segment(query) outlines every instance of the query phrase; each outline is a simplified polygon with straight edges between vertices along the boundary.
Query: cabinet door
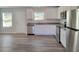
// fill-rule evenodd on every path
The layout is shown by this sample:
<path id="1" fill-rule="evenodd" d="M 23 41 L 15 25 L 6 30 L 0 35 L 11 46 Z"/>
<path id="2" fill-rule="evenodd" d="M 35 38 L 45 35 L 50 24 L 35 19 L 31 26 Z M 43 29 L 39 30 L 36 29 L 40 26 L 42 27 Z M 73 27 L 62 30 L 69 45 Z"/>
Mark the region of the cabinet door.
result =
<path id="1" fill-rule="evenodd" d="M 61 35 L 60 40 L 61 42 L 64 47 L 66 47 L 66 30 L 62 29 L 61 30 L 61 34 L 60 37 Z"/>
<path id="2" fill-rule="evenodd" d="M 35 25 L 34 28 L 35 29 L 34 32 L 36 35 L 56 35 L 56 26 L 54 25 Z"/>

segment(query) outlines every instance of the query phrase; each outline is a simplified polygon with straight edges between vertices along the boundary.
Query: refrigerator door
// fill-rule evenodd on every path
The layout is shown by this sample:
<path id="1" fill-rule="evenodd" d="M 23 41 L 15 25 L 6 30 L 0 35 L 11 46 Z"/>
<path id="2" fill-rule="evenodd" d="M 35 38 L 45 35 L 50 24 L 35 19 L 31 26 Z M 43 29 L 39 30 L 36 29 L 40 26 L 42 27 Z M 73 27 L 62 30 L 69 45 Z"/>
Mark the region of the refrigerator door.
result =
<path id="1" fill-rule="evenodd" d="M 79 23 L 79 9 L 75 9 L 73 10 L 72 10 L 68 13 L 70 13 L 67 19 L 67 26 L 71 28 L 78 29 L 79 29 L 79 25 L 78 27 Z"/>
<path id="2" fill-rule="evenodd" d="M 76 34 L 76 38 L 77 42 L 75 51 L 78 52 L 79 52 L 79 30 Z"/>
<path id="3" fill-rule="evenodd" d="M 67 51 L 69 51 L 69 52 L 74 52 L 77 51 L 77 46 L 79 46 L 77 45 L 77 41 L 78 41 L 77 35 L 78 36 L 78 33 L 79 31 L 69 30 L 69 37 L 67 37 Z M 79 44 L 79 43 L 78 44 Z"/>
<path id="4" fill-rule="evenodd" d="M 69 52 L 74 51 L 74 52 L 77 51 L 79 52 L 79 9 L 73 9 L 75 10 L 68 11 L 67 14 L 67 34 L 66 32 L 67 36 L 67 44 L 66 42 L 67 46 L 67 51 L 71 51 Z"/>

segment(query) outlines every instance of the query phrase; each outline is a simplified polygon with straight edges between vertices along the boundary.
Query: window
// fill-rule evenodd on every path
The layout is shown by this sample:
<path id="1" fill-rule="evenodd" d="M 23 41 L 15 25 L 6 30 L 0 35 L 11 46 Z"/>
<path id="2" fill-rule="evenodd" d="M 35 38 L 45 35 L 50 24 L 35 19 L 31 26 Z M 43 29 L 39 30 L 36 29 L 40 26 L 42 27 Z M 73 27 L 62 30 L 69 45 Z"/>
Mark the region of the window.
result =
<path id="1" fill-rule="evenodd" d="M 7 12 L 3 12 L 5 13 L 2 13 L 3 25 L 3 27 L 12 27 L 12 13 Z"/>
<path id="2" fill-rule="evenodd" d="M 34 20 L 44 20 L 44 12 L 35 12 L 34 15 Z"/>

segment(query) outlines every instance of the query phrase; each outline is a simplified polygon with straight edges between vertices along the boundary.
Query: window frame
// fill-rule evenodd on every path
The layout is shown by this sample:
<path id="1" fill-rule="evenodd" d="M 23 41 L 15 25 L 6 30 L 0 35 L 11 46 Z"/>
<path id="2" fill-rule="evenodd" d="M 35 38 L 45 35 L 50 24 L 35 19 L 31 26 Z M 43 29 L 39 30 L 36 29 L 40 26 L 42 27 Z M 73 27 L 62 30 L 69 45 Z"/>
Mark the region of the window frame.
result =
<path id="1" fill-rule="evenodd" d="M 34 20 L 37 21 L 44 20 L 45 18 L 45 13 L 43 12 L 34 12 Z M 37 17 L 39 18 L 35 19 L 36 18 L 35 14 L 37 13 Z M 38 16 L 38 14 L 42 15 L 43 16 Z M 40 18 L 41 17 L 43 18 Z"/>
<path id="2" fill-rule="evenodd" d="M 12 12 L 2 12 L 2 27 L 6 28 L 7 27 L 8 28 L 13 26 L 12 22 L 13 18 L 13 16 Z M 11 25 L 9 26 L 5 26 L 3 25 L 4 19 L 3 18 L 3 14 L 7 13 L 6 14 L 8 13 L 11 14 Z M 8 21 L 9 21 L 9 20 L 8 19 Z"/>

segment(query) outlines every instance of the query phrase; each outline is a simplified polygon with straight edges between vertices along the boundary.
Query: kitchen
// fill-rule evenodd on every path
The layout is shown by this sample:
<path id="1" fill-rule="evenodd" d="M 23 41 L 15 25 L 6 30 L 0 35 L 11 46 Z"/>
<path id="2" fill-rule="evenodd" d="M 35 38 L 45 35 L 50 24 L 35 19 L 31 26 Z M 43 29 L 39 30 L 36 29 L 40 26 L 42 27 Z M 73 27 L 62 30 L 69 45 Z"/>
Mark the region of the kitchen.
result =
<path id="1" fill-rule="evenodd" d="M 3 34 L 2 37 L 0 37 L 1 38 L 3 38 L 3 41 L 2 39 L 0 40 L 4 42 L 0 44 L 2 45 L 0 46 L 4 45 L 4 47 L 0 49 L 3 51 L 28 51 L 26 52 L 31 51 L 35 52 L 33 51 L 35 51 L 39 52 L 44 51 L 46 52 L 47 51 L 51 52 L 49 51 L 64 51 L 64 49 L 61 44 L 57 43 L 60 41 L 57 42 L 56 37 L 56 31 L 59 31 L 59 29 L 56 30 L 57 26 L 59 26 L 58 11 L 58 6 L 52 6 L 54 7 L 50 6 L 36 7 L 30 7 L 26 6 L 28 7 L 12 7 L 0 8 L 1 21 L 0 26 L 1 24 L 0 29 L 0 33 Z M 7 42 L 11 42 L 12 43 L 13 41 L 13 45 L 12 46 L 11 44 Z M 9 44 L 9 49 L 12 49 L 10 50 L 7 49 L 8 48 L 7 44 Z M 6 23 L 6 21 L 7 19 L 8 20 L 7 22 L 9 23 Z M 8 39 L 6 38 L 3 37 L 8 37 Z M 23 48 L 18 48 L 18 47 L 22 47 Z M 25 47 L 22 45 L 26 45 Z M 5 49 L 3 48 L 7 48 Z M 35 48 L 37 49 L 34 49 Z"/>
<path id="2" fill-rule="evenodd" d="M 31 8 L 31 7 L 27 9 L 27 13 L 26 13 L 28 21 L 27 24 L 27 35 L 45 35 L 52 36 L 52 35 L 56 37 L 58 43 L 59 42 L 60 44 L 60 25 L 61 27 L 60 23 L 60 19 L 58 19 L 58 7 L 54 7 L 51 6 L 47 7 L 39 7 Z M 35 17 L 35 15 L 37 12 L 37 16 Z M 36 20 L 35 20 L 35 18 L 38 18 L 40 18 Z M 38 15 L 41 14 L 41 16 Z M 41 17 L 43 19 L 40 19 Z M 43 15 L 42 16 L 42 14 L 43 14 Z"/>
<path id="3" fill-rule="evenodd" d="M 69 59 L 78 59 L 79 57 L 79 53 L 78 55 L 79 49 L 79 0 L 1 0 L 0 3 L 0 53 L 1 51 L 0 58 L 3 59 L 12 59 L 10 58 L 17 59 L 50 59 L 64 59 L 62 58 Z M 3 52 L 5 53 L 2 53 Z M 9 52 L 11 53 L 8 53 Z"/>
<path id="4" fill-rule="evenodd" d="M 37 8 L 29 8 L 27 9 L 27 20 L 28 20 L 28 24 L 27 25 L 28 25 L 28 29 L 27 29 L 28 31 L 27 32 L 30 32 L 28 34 L 33 34 L 34 33 L 34 31 L 32 32 L 32 30 L 30 31 L 29 28 L 32 28 L 32 25 L 33 27 L 36 27 L 36 26 L 33 26 L 33 25 L 40 25 L 41 26 L 41 23 L 43 26 L 44 24 L 47 25 L 49 27 L 50 24 L 52 24 L 52 23 L 58 23 L 60 21 L 57 19 L 57 7 L 53 7 L 52 9 L 51 7 L 37 7 Z M 53 33 L 53 32 L 56 32 L 55 29 L 50 29 L 50 31 L 46 27 L 47 31 L 45 32 L 41 30 L 41 29 L 44 29 L 44 27 L 42 28 L 41 29 L 39 28 L 38 29 L 40 29 L 40 31 L 42 31 L 42 32 L 36 31 L 35 33 L 39 32 L 40 34 L 44 34 L 44 35 L 47 34 L 46 32 L 49 32 L 48 34 L 52 35 L 51 34 L 54 34 L 55 35 L 55 33 Z M 40 21 L 39 19 L 35 20 L 36 17 L 38 17 L 38 18 L 42 18 Z M 37 13 L 38 16 L 35 16 L 34 14 Z M 54 30 L 52 33 L 51 33 L 51 30 Z M 41 14 L 41 16 L 38 15 Z M 54 27 L 55 27 L 55 26 Z M 36 30 L 36 29 L 35 29 Z M 43 33 L 44 32 L 44 33 Z M 45 33 L 45 34 L 44 33 Z"/>
<path id="5" fill-rule="evenodd" d="M 76 51 L 75 49 L 77 49 L 73 47 L 72 49 L 68 47 L 68 44 L 71 45 L 68 43 L 69 41 L 68 40 L 70 37 L 69 37 L 69 33 L 71 33 L 71 32 L 69 32 L 68 28 L 66 26 L 70 26 L 68 25 L 70 23 L 70 20 L 69 21 L 70 17 L 73 18 L 75 16 L 71 17 L 70 13 L 72 10 L 77 10 L 79 8 L 74 6 L 71 6 L 70 7 L 68 6 L 68 7 L 58 7 L 58 10 L 59 12 L 58 13 L 60 14 L 58 15 L 59 18 L 58 19 L 55 19 L 53 21 L 47 21 L 47 24 L 51 24 L 56 27 L 52 27 L 53 29 L 51 29 L 49 28 L 50 26 L 46 26 L 46 28 L 45 28 L 45 26 L 43 27 L 42 28 L 40 27 L 40 28 L 38 28 L 40 30 L 42 29 L 43 31 L 41 31 L 42 32 L 42 34 L 39 33 L 34 35 L 46 35 L 46 32 L 49 32 L 49 31 L 46 31 L 45 34 L 43 34 L 44 33 L 44 31 L 46 28 L 49 28 L 48 30 L 50 30 L 51 32 L 54 32 L 54 33 L 52 33 L 52 35 L 55 35 L 56 36 L 56 38 L 59 43 L 62 44 L 63 47 L 64 47 L 65 49 L 67 48 L 67 49 L 71 49 L 70 52 L 71 50 L 74 49 L 74 51 Z M 43 24 L 46 24 L 45 22 L 44 23 L 39 21 L 38 23 L 35 23 L 35 25 L 38 25 L 43 23 Z M 40 32 L 40 31 L 37 31 L 37 32 Z M 48 35 L 51 35 L 51 34 L 48 34 Z M 45 29 L 43 30 L 44 27 Z M 76 18 L 74 18 L 75 20 Z M 69 51 L 69 50 L 66 50 Z M 54 22 L 54 21 L 56 21 Z M 72 47 L 70 46 L 70 47 Z M 73 12 L 72 13 L 73 13 Z M 74 23 L 73 24 L 74 24 Z M 77 24 L 78 25 L 78 24 Z M 43 25 L 42 25 L 43 26 Z M 38 26 L 39 27 L 39 26 Z M 41 29 L 40 28 L 41 28 Z M 75 43 L 76 44 L 76 43 Z M 78 51 L 78 50 L 77 51 Z"/>
<path id="6" fill-rule="evenodd" d="M 54 35 L 56 38 L 58 42 L 62 44 L 63 47 L 66 48 L 66 44 L 67 42 L 66 41 L 67 41 L 67 37 L 66 36 L 67 36 L 67 31 L 65 27 L 66 24 L 65 24 L 66 23 L 69 17 L 69 12 L 67 12 L 74 9 L 77 9 L 77 7 L 74 6 L 71 6 L 69 7 L 69 6 L 68 7 L 66 6 L 64 7 L 64 6 L 61 6 L 57 8 L 58 9 L 58 11 L 56 11 L 58 13 L 58 15 L 56 15 L 55 10 L 54 13 L 53 13 L 53 11 L 51 11 L 52 13 L 54 14 L 54 16 L 53 15 L 52 16 L 50 16 L 50 13 L 46 14 L 49 15 L 49 17 L 45 15 L 46 17 L 48 17 L 48 18 L 45 19 L 45 20 L 40 20 L 38 21 L 36 20 L 36 21 L 29 21 L 27 26 L 27 32 L 28 32 L 27 34 L 30 34 L 31 35 L 33 34 L 33 35 Z M 30 11 L 29 12 L 32 12 L 30 13 L 31 14 L 30 16 L 32 17 L 34 17 L 32 16 L 33 14 L 31 14 L 31 13 L 33 13 L 32 11 L 38 11 L 38 10 L 34 9 L 33 10 L 30 8 Z M 51 29 L 49 27 L 51 27 L 50 25 L 52 25 L 52 28 Z M 45 31 L 45 29 L 48 29 L 48 31 Z M 34 29 L 36 32 L 34 32 Z M 46 11 L 46 9 L 44 11 Z M 45 28 L 45 26 L 47 27 Z M 29 30 L 29 28 L 31 29 Z M 48 34 L 47 32 L 49 32 Z M 29 19 L 32 20 L 32 19 Z M 42 27 L 42 26 L 44 26 Z M 41 10 L 42 11 L 42 10 Z M 50 10 L 49 10 L 50 11 Z M 28 15 L 29 16 L 29 15 Z M 56 16 L 55 15 L 56 15 Z M 44 28 L 44 29 L 43 28 Z M 50 31 L 49 31 L 50 30 Z"/>
<path id="7" fill-rule="evenodd" d="M 26 38 L 29 39 L 29 40 L 25 41 L 22 40 L 23 42 L 27 42 L 28 43 L 28 42 L 31 42 L 31 43 L 26 45 L 26 46 L 29 45 L 30 46 L 31 45 L 31 49 L 33 46 L 36 47 L 37 49 L 36 50 L 35 49 L 33 51 L 45 51 L 45 50 L 42 50 L 43 48 L 42 47 L 39 49 L 39 48 L 37 48 L 38 45 L 40 47 L 40 45 L 43 45 L 46 46 L 45 48 L 47 48 L 47 50 L 46 51 L 62 51 L 63 52 L 63 51 L 78 51 L 78 48 L 76 47 L 76 43 L 74 43 L 74 47 L 71 45 L 72 44 L 72 42 L 70 42 L 71 40 L 69 40 L 69 38 L 71 39 L 71 37 L 69 37 L 71 33 L 72 33 L 73 31 L 70 31 L 71 29 L 70 23 L 72 25 L 72 27 L 75 25 L 76 22 L 75 23 L 73 23 L 74 21 L 72 21 L 70 22 L 70 19 L 74 20 L 73 19 L 76 19 L 76 17 L 75 14 L 77 14 L 78 15 L 78 13 L 76 13 L 76 10 L 78 11 L 77 9 L 79 8 L 77 6 L 43 6 L 41 7 L 39 6 L 39 7 L 33 7 L 31 6 L 31 7 L 8 7 L 8 8 L 6 7 L 6 8 L 0 8 L 0 16 L 1 18 L 0 18 L 0 32 L 1 34 L 11 34 L 11 35 L 14 35 L 15 34 L 15 40 L 17 37 L 18 39 L 24 39 L 25 40 Z M 5 18 L 4 17 L 2 18 L 2 16 L 4 16 L 4 14 L 7 15 L 8 18 L 8 15 L 7 14 L 9 13 L 9 16 L 12 16 L 10 17 L 12 20 L 9 19 L 9 20 L 12 21 L 12 24 L 10 25 L 10 27 L 5 27 L 6 25 L 4 26 L 2 25 L 2 20 L 5 20 Z M 28 51 L 32 51 L 32 50 L 30 50 L 30 47 L 29 50 L 28 50 L 28 48 L 27 49 Z M 23 37 L 19 38 L 19 36 L 21 36 L 22 35 Z M 75 42 L 77 42 L 77 37 L 76 37 L 76 41 Z M 78 23 L 76 24 L 78 28 Z M 73 38 L 75 38 L 75 37 L 74 37 L 75 35 L 73 35 Z M 22 51 L 26 51 L 26 49 L 23 50 Z M 74 25 L 72 25 L 71 23 L 73 23 Z M 18 43 L 14 41 L 14 43 Z M 19 40 L 20 44 L 22 44 Z M 49 45 L 47 45 L 50 42 L 50 44 Z M 76 36 L 78 33 L 76 33 Z M 72 40 L 74 42 L 74 39 Z M 74 12 L 73 10 L 75 10 Z M 1 16 L 1 14 L 3 15 Z M 18 34 L 17 36 L 16 34 Z M 30 39 L 32 39 L 31 41 Z M 35 41 L 33 41 L 35 39 Z M 42 42 L 41 40 L 43 40 Z M 53 43 L 51 44 L 51 42 Z M 24 45 L 25 43 L 23 43 Z M 14 37 L 14 36 L 11 36 Z M 51 40 L 50 40 L 51 37 Z M 49 49 L 50 46 L 50 49 Z M 58 49 L 58 50 L 55 50 Z M 5 21 L 4 22 L 5 23 Z M 43 38 L 41 39 L 41 38 Z M 38 39 L 40 39 L 38 40 Z M 39 42 L 41 42 L 39 43 Z M 35 43 L 37 43 L 35 44 Z M 64 50 L 64 49 L 66 49 Z M 77 17 L 78 18 L 78 17 Z M 78 21 L 78 20 L 77 20 Z M 70 29 L 70 30 L 69 29 Z M 78 31 L 78 30 L 77 31 Z M 2 38 L 2 37 L 1 37 Z M 3 38 L 4 39 L 4 38 Z M 7 40 L 7 39 L 6 39 Z M 46 40 L 45 40 L 46 39 Z M 30 40 L 30 41 L 29 41 Z M 38 41 L 37 40 L 38 40 Z M 40 41 L 39 41 L 40 40 Z M 45 40 L 45 41 L 44 41 Z M 46 40 L 47 40 L 47 41 Z M 53 41 L 54 40 L 54 41 Z M 56 41 L 55 41 L 56 40 Z M 32 42 L 33 41 L 33 42 Z M 46 41 L 46 42 L 45 41 Z M 55 42 L 54 42 L 55 41 Z M 2 44 L 2 43 L 1 43 Z M 71 44 L 70 44 L 71 43 Z M 77 43 L 78 44 L 78 43 Z M 47 46 L 46 45 L 47 45 Z M 53 45 L 54 45 L 54 46 Z M 52 46 L 53 46 L 53 47 Z M 17 47 L 16 47 L 17 48 Z M 21 49 L 21 48 L 20 48 Z M 76 49 L 75 48 L 76 48 Z M 5 50 L 5 49 L 4 49 Z M 76 50 L 77 49 L 77 50 Z"/>

